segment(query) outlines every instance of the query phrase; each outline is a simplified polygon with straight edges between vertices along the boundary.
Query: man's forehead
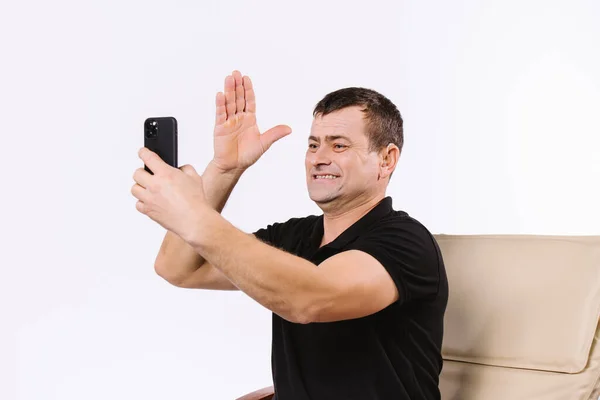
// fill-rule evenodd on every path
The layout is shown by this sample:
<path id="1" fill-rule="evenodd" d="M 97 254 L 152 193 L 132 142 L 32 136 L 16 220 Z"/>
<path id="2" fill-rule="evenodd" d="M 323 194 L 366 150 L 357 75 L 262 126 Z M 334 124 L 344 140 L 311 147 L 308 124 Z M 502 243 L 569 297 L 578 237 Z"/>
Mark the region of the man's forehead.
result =
<path id="1" fill-rule="evenodd" d="M 347 136 L 359 134 L 363 132 L 365 126 L 363 113 L 358 109 L 352 109 L 348 108 L 333 112 L 324 116 L 318 114 L 313 120 L 311 128 L 311 134 L 314 136 L 321 136 L 343 134 Z"/>

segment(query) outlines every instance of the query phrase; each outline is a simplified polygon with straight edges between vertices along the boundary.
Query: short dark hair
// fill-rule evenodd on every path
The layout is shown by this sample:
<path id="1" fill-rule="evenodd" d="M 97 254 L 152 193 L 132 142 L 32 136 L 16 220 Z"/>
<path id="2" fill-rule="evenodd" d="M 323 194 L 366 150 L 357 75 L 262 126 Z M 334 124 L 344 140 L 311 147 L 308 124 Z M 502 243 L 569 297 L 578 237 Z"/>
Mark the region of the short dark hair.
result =
<path id="1" fill-rule="evenodd" d="M 369 142 L 369 151 L 378 151 L 393 143 L 402 151 L 403 143 L 403 120 L 398 109 L 393 102 L 383 95 L 374 90 L 360 87 L 349 87 L 337 90 L 328 94 L 321 100 L 316 105 L 313 112 L 313 117 L 319 116 L 324 116 L 335 111 L 354 106 L 360 106 L 365 114 L 366 122 L 366 132 Z"/>

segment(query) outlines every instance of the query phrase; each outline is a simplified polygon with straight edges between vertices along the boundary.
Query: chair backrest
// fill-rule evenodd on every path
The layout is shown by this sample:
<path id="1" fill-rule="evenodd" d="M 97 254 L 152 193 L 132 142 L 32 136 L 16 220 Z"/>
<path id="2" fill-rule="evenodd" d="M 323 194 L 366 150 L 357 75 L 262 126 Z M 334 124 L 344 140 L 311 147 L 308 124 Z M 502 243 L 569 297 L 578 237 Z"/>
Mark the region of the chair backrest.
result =
<path id="1" fill-rule="evenodd" d="M 443 351 L 444 365 L 439 381 L 443 400 L 597 400 L 600 394 L 600 236 L 484 235 L 451 235 L 437 234 L 436 238 L 443 254 L 449 281 L 449 300 L 445 320 Z"/>

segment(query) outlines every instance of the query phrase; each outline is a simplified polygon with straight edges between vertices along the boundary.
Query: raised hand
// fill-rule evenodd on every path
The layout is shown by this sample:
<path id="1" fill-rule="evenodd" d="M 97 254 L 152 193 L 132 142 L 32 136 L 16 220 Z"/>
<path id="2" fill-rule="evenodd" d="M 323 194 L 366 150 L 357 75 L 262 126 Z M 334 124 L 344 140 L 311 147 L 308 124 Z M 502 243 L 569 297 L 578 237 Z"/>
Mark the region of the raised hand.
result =
<path id="1" fill-rule="evenodd" d="M 254 91 L 251 80 L 248 76 L 244 76 L 237 70 L 225 78 L 224 91 L 216 94 L 216 117 L 214 133 L 214 152 L 213 163 L 224 172 L 228 172 L 236 170 L 243 171 L 256 162 L 271 146 L 274 142 L 291 133 L 291 128 L 286 125 L 278 125 L 261 134 L 256 121 L 256 107 Z"/>

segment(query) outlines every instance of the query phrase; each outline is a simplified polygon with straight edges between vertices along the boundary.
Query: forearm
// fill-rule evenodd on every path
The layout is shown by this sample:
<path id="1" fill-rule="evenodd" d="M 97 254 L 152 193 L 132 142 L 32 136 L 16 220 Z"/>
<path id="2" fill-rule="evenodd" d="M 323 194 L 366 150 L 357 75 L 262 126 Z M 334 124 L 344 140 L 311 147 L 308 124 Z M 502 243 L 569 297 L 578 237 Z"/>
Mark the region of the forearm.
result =
<path id="1" fill-rule="evenodd" d="M 321 302 L 325 301 L 330 290 L 328 283 L 315 265 L 309 261 L 273 247 L 239 230 L 215 212 L 205 212 L 202 225 L 209 227 L 195 233 L 193 238 L 188 238 L 188 242 L 196 252 L 203 255 L 212 265 L 218 269 L 237 287 L 259 303 L 287 320 L 303 323 L 311 320 L 312 313 Z M 204 232 L 210 231 L 209 236 Z"/>
<path id="2" fill-rule="evenodd" d="M 205 262 L 204 258 L 200 255 L 187 243 L 180 236 L 168 230 L 161 245 L 155 264 L 155 270 L 161 277 L 174 284 L 180 284 L 198 269 Z M 223 209 L 226 203 L 241 175 L 241 172 L 226 172 L 220 171 L 211 161 L 207 166 L 203 175 L 203 185 L 207 202 L 216 212 L 220 213 Z"/>
<path id="3" fill-rule="evenodd" d="M 204 190 L 207 203 L 215 210 L 219 213 L 221 213 L 233 190 L 242 175 L 241 171 L 223 172 L 211 161 L 207 166 L 202 176 Z"/>

